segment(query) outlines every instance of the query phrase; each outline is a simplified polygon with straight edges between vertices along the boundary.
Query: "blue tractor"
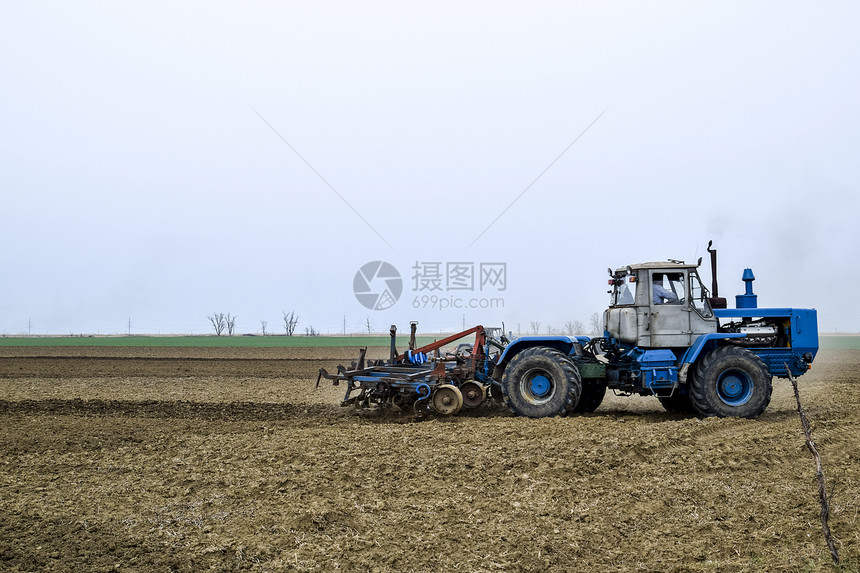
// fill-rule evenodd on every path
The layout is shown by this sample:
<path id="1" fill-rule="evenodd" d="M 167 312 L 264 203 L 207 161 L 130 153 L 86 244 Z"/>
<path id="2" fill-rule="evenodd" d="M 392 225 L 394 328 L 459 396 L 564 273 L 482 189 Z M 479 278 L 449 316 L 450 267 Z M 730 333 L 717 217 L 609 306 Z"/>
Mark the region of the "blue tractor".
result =
<path id="1" fill-rule="evenodd" d="M 735 309 L 727 308 L 726 299 L 719 297 L 716 281 L 716 252 L 709 247 L 713 275 L 711 295 L 698 274 L 699 265 L 673 260 L 632 265 L 609 271 L 610 303 L 604 314 L 604 337 L 529 336 L 511 340 L 493 360 L 491 388 L 516 415 L 539 417 L 592 412 L 600 405 L 608 388 L 622 395 L 655 395 L 667 411 L 696 413 L 703 416 L 756 418 L 766 410 L 771 398 L 773 377 L 800 376 L 810 368 L 818 349 L 817 314 L 814 309 L 759 308 L 752 286 L 754 276 L 751 269 L 744 270 L 745 293 L 736 296 Z"/>
<path id="2" fill-rule="evenodd" d="M 608 388 L 621 395 L 655 395 L 666 410 L 710 416 L 755 418 L 764 412 L 770 402 L 773 377 L 800 376 L 810 368 L 818 349 L 817 316 L 815 309 L 759 308 L 752 284 L 755 278 L 751 269 L 744 270 L 745 293 L 736 296 L 735 308 L 729 310 L 726 299 L 719 297 L 716 279 L 716 253 L 708 243 L 712 269 L 712 293 L 703 284 L 698 272 L 701 259 L 694 265 L 674 260 L 636 264 L 609 271 L 610 303 L 604 314 L 605 331 L 603 337 L 529 336 L 508 340 L 499 329 L 479 325 L 417 349 L 415 335 L 417 323 L 412 323 L 408 350 L 400 354 L 396 348 L 396 327 L 392 324 L 389 360 L 366 360 L 366 347 L 350 367 L 339 366 L 336 374 L 320 368 L 317 384 L 324 378 L 336 385 L 345 382 L 346 390 L 342 404 L 365 408 L 390 406 L 452 416 L 464 408 L 476 408 L 490 397 L 504 402 L 513 413 L 531 418 L 593 412 L 600 405 Z M 440 352 L 446 345 L 473 334 L 475 343 L 461 344 L 452 352 Z"/>

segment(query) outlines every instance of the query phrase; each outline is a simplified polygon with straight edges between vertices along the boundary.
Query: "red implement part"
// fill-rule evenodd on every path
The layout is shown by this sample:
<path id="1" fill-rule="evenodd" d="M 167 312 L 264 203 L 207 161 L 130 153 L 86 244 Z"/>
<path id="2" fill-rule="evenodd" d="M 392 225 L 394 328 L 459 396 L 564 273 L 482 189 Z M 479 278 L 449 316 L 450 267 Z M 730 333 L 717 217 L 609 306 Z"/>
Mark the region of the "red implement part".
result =
<path id="1" fill-rule="evenodd" d="M 476 333 L 475 341 L 472 352 L 473 366 L 474 369 L 474 358 L 477 356 L 483 356 L 483 350 L 486 343 L 486 335 L 483 326 L 479 325 L 469 329 L 450 336 L 443 339 L 413 350 L 413 354 L 420 353 L 426 353 L 434 351 L 450 343 L 465 337 L 473 333 Z M 404 353 L 396 357 L 396 361 L 402 361 L 407 357 Z"/>

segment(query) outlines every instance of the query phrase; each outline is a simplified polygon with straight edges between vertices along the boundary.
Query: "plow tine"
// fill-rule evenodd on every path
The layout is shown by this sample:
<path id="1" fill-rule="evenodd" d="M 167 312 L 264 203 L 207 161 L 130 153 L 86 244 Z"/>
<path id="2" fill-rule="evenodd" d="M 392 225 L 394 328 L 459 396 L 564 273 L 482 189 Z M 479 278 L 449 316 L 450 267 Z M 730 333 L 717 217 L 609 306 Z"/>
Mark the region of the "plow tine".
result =
<path id="1" fill-rule="evenodd" d="M 319 374 L 317 380 L 316 387 L 318 388 L 320 382 L 322 378 L 333 381 L 333 385 L 338 386 L 343 372 L 339 371 L 344 367 L 338 366 L 339 373 L 334 375 L 329 374 L 324 368 L 319 368 Z"/>

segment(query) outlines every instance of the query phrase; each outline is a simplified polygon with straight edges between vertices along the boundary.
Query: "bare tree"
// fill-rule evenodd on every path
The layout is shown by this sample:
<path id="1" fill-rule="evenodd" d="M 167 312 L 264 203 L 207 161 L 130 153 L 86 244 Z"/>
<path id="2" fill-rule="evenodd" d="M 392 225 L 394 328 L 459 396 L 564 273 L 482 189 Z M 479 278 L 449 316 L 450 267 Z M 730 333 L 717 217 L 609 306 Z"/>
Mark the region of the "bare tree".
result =
<path id="1" fill-rule="evenodd" d="M 530 324 L 530 328 L 533 334 L 537 335 L 539 332 L 541 324 L 539 321 L 531 321 Z"/>
<path id="2" fill-rule="evenodd" d="M 305 334 L 307 336 L 318 336 L 319 332 L 315 330 L 313 326 L 306 327 Z"/>
<path id="3" fill-rule="evenodd" d="M 235 329 L 235 322 L 238 315 L 232 315 L 228 312 L 225 318 L 227 331 L 229 336 L 233 336 Z"/>
<path id="4" fill-rule="evenodd" d="M 298 323 L 299 317 L 293 310 L 288 313 L 286 311 L 282 311 L 283 313 L 283 318 L 284 322 L 285 332 L 287 336 L 293 336 L 295 330 Z"/>
<path id="5" fill-rule="evenodd" d="M 590 318 L 590 334 L 593 336 L 602 336 L 604 329 L 602 321 L 602 317 L 600 313 L 594 312 Z"/>
<path id="6" fill-rule="evenodd" d="M 227 322 L 224 313 L 217 313 L 217 312 L 210 316 L 207 317 L 211 323 L 214 329 L 217 336 L 221 336 L 227 326 Z"/>
<path id="7" fill-rule="evenodd" d="M 566 335 L 581 335 L 585 333 L 585 326 L 581 321 L 576 320 L 572 321 L 567 321 L 564 328 Z"/>
<path id="8" fill-rule="evenodd" d="M 263 336 L 266 336 L 267 334 L 267 321 L 263 320 L 261 320 L 261 331 Z"/>
<path id="9" fill-rule="evenodd" d="M 367 316 L 365 326 L 367 330 L 367 333 L 370 334 L 372 333 L 372 325 L 370 320 Z"/>

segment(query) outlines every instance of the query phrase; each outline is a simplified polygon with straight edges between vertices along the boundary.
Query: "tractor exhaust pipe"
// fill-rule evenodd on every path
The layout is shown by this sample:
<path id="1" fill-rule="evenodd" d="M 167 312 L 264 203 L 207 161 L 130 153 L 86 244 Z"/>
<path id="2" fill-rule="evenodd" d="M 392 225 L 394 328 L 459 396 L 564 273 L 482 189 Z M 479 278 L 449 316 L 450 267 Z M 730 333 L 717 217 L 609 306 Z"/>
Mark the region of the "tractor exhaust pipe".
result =
<path id="1" fill-rule="evenodd" d="M 712 274 L 712 297 L 719 297 L 718 291 L 717 270 L 717 251 L 711 248 L 712 246 L 712 240 L 709 240 L 707 251 L 710 255 L 711 268 Z"/>
<path id="2" fill-rule="evenodd" d="M 710 255 L 712 278 L 712 295 L 710 299 L 712 309 L 713 308 L 727 308 L 727 302 L 725 298 L 719 297 L 718 291 L 717 268 L 717 253 L 716 249 L 712 249 L 712 240 L 709 240 L 707 250 Z"/>

